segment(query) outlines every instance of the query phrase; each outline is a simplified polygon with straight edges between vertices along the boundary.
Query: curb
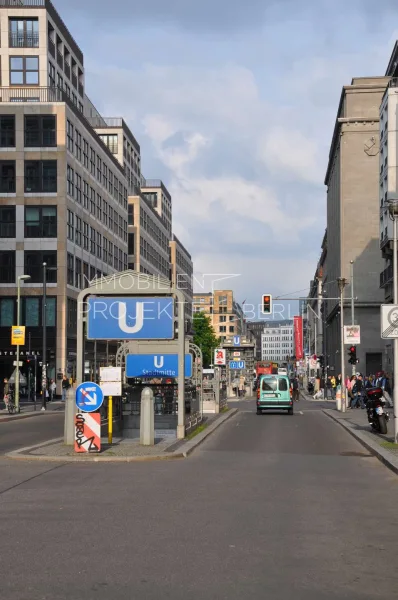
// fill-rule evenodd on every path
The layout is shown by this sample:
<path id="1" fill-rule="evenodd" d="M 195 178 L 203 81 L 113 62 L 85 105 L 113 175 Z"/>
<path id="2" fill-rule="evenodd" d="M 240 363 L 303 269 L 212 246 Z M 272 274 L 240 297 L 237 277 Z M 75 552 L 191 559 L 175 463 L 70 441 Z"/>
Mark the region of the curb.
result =
<path id="1" fill-rule="evenodd" d="M 174 452 L 143 456 L 122 457 L 108 456 L 95 456 L 91 455 L 87 456 L 37 456 L 25 453 L 30 451 L 60 442 L 64 438 L 57 438 L 46 442 L 12 451 L 3 456 L 15 460 L 42 461 L 48 462 L 67 463 L 76 462 L 74 463 L 86 462 L 84 463 L 117 462 L 127 463 L 134 462 L 144 462 L 172 460 L 186 458 L 210 435 L 220 426 L 236 414 L 239 410 L 237 409 L 231 409 L 224 415 L 191 440 L 187 442 L 178 450 Z"/>
<path id="2" fill-rule="evenodd" d="M 391 455 L 377 444 L 373 443 L 359 431 L 355 431 L 350 427 L 341 419 L 338 418 L 334 415 L 329 412 L 330 409 L 322 409 L 322 412 L 327 416 L 340 425 L 353 437 L 363 446 L 377 458 L 381 462 L 393 472 L 398 475 L 398 463 L 394 464 L 391 460 Z"/>
<path id="3" fill-rule="evenodd" d="M 46 416 L 54 414 L 61 414 L 61 411 L 57 412 L 59 411 L 54 410 L 43 412 L 39 409 L 38 411 L 35 411 L 31 414 L 22 414 L 9 417 L 1 418 L 0 416 L 0 424 L 14 421 L 25 420 L 25 419 L 37 417 L 42 416 Z M 63 415 L 63 410 L 62 413 Z"/>

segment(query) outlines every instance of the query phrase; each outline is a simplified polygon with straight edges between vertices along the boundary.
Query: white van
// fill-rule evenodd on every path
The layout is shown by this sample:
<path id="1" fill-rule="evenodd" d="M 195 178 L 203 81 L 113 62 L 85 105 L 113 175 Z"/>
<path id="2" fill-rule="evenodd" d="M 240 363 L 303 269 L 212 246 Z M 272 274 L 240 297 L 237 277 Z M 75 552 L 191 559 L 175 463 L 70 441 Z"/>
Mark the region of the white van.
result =
<path id="1" fill-rule="evenodd" d="M 277 373 L 278 375 L 282 375 L 287 376 L 288 374 L 287 369 L 285 368 L 278 368 L 278 372 Z"/>

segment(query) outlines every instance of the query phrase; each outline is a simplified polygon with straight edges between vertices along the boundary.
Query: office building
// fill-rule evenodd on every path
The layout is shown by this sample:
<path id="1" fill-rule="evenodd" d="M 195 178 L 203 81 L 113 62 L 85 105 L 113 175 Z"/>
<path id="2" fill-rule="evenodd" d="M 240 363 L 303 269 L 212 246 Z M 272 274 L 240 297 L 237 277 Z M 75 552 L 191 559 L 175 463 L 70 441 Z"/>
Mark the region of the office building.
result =
<path id="1" fill-rule="evenodd" d="M 193 294 L 193 308 L 194 312 L 203 312 L 211 317 L 211 322 L 217 336 L 224 342 L 236 335 L 246 335 L 246 325 L 242 308 L 234 299 L 234 295 L 232 290 L 216 290 L 212 293 Z"/>
<path id="2" fill-rule="evenodd" d="M 25 273 L 32 278 L 22 286 L 22 322 L 27 328 L 27 341 L 22 356 L 28 353 L 40 357 L 42 340 L 43 263 L 47 264 L 47 349 L 49 377 L 57 380 L 59 393 L 62 374 L 75 374 L 77 298 L 79 292 L 89 280 L 127 268 L 127 198 L 131 184 L 126 177 L 124 163 L 101 132 L 102 138 L 89 121 L 93 114 L 84 113 L 92 104 L 85 95 L 84 60 L 82 52 L 49 0 L 21 1 L 12 5 L 7 0 L 0 0 L 1 49 L 0 140 L 0 347 L 0 378 L 11 376 L 15 349 L 10 347 L 10 328 L 16 321 L 16 278 Z M 109 350 L 105 344 L 86 344 L 87 369 Z M 137 178 L 141 172 L 133 170 Z"/>
<path id="3" fill-rule="evenodd" d="M 373 373 L 381 369 L 383 360 L 383 345 L 380 335 L 380 305 L 384 299 L 384 294 L 380 287 L 380 274 L 385 267 L 380 251 L 380 215 L 377 208 L 380 195 L 379 130 L 379 108 L 389 82 L 390 77 L 363 77 L 353 79 L 351 85 L 343 86 L 332 139 L 325 181 L 327 188 L 327 254 L 323 275 L 323 286 L 330 300 L 325 300 L 326 352 L 331 372 L 339 373 L 344 360 L 347 373 L 352 368 L 348 363 L 348 351 L 346 347 L 341 358 L 341 337 L 338 278 L 344 278 L 348 284 L 345 289 L 344 323 L 351 324 L 351 296 L 350 273 L 352 260 L 354 271 L 355 323 L 361 326 L 361 343 L 358 348 L 359 368 L 362 372 Z"/>
<path id="4" fill-rule="evenodd" d="M 288 320 L 281 321 L 265 322 L 264 329 L 261 338 L 261 347 L 262 353 L 261 360 L 268 361 L 266 360 L 273 361 L 280 363 L 287 362 L 294 356 L 294 345 L 293 322 Z"/>
<path id="5" fill-rule="evenodd" d="M 186 305 L 185 310 L 186 319 L 189 323 L 187 331 L 191 329 L 193 305 L 193 266 L 192 257 L 174 233 L 173 238 L 169 243 L 170 251 L 170 279 L 174 287 L 183 292 Z"/>

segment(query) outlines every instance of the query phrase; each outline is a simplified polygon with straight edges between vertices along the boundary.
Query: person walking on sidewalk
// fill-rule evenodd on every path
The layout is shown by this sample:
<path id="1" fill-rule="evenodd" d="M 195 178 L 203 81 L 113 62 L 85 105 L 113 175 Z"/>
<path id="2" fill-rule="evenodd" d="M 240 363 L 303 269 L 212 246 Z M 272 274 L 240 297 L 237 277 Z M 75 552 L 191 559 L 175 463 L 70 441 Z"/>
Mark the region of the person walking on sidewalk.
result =
<path id="1" fill-rule="evenodd" d="M 50 380 L 49 391 L 49 400 L 50 402 L 54 401 L 54 400 L 56 396 L 56 384 L 53 379 Z"/>
<path id="2" fill-rule="evenodd" d="M 332 400 L 335 400 L 336 398 L 336 390 L 337 384 L 336 379 L 334 375 L 331 376 L 332 394 Z"/>
<path id="3" fill-rule="evenodd" d="M 292 398 L 293 402 L 297 402 L 300 400 L 299 387 L 299 382 L 296 376 L 294 376 L 291 383 L 292 389 Z"/>
<path id="4" fill-rule="evenodd" d="M 68 388 L 69 390 L 70 385 L 69 381 L 65 375 L 64 374 L 62 381 L 62 401 L 64 402 L 66 401 L 67 393 Z"/>

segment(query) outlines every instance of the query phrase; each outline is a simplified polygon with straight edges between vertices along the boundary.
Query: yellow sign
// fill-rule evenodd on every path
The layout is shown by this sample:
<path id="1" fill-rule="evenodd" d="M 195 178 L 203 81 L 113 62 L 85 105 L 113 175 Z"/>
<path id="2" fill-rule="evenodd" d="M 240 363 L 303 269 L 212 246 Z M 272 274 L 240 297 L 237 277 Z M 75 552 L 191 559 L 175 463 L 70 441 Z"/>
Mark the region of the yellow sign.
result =
<path id="1" fill-rule="evenodd" d="M 11 339 L 11 345 L 25 345 L 25 326 L 12 326 Z"/>

